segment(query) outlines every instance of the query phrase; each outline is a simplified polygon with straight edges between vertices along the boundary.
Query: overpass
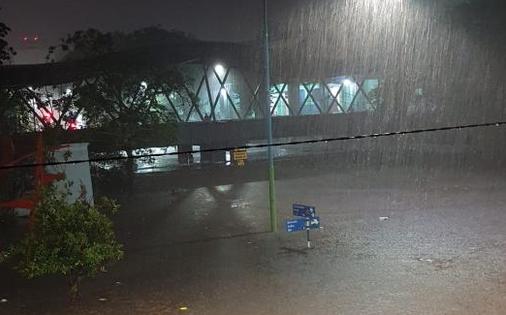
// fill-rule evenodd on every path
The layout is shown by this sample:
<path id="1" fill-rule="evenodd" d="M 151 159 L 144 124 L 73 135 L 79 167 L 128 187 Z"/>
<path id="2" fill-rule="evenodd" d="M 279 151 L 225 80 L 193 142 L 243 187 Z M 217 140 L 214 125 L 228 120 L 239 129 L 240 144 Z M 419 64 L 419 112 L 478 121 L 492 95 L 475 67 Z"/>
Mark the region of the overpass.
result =
<path id="1" fill-rule="evenodd" d="M 171 64 L 177 64 L 188 80 L 188 89 L 196 96 L 190 100 L 183 98 L 176 92 L 161 95 L 159 100 L 173 117 L 177 125 L 176 138 L 163 140 L 145 133 L 129 147 L 120 147 L 114 144 L 119 135 L 100 134 L 100 130 L 83 129 L 63 136 L 65 142 L 89 142 L 91 151 L 102 152 L 177 145 L 181 151 L 187 151 L 196 145 L 204 149 L 210 148 L 240 146 L 265 139 L 265 104 L 261 101 L 263 88 L 261 77 L 254 65 L 254 48 L 247 45 L 224 43 L 207 43 L 199 41 L 148 50 L 147 54 L 135 62 L 149 66 Z M 331 137 L 353 133 L 381 103 L 378 94 L 381 82 L 377 75 L 367 76 L 371 71 L 363 71 L 359 74 L 330 68 L 323 74 L 298 76 L 280 75 L 284 72 L 274 67 L 273 84 L 270 88 L 270 109 L 273 120 L 274 139 L 317 137 Z M 10 88 L 62 86 L 78 78 L 93 77 L 93 60 L 21 66 L 2 66 L 1 70 L 0 87 Z M 103 56 L 120 65 L 129 60 L 136 51 Z M 224 158 L 224 152 L 209 158 L 220 160 Z M 31 140 L 26 139 L 22 142 L 30 144 Z M 33 126 L 38 125 L 34 118 Z M 59 87 L 62 92 L 67 90 Z"/>
<path id="2" fill-rule="evenodd" d="M 190 151 L 193 146 L 199 146 L 203 149 L 244 146 L 249 143 L 260 142 L 265 142 L 266 136 L 265 120 L 241 120 L 218 122 L 202 122 L 182 123 L 178 124 L 176 141 L 179 151 Z M 372 113 L 364 112 L 345 114 L 330 114 L 299 116 L 273 117 L 273 139 L 278 140 L 292 138 L 328 138 L 359 134 L 364 128 L 368 117 Z M 210 153 L 203 153 L 203 160 L 219 162 L 225 160 L 225 152 L 214 152 Z"/>
<path id="3" fill-rule="evenodd" d="M 228 146 L 237 146 L 252 142 L 266 140 L 265 124 L 265 120 L 237 120 L 235 121 L 182 123 L 178 125 L 177 132 L 177 145 L 211 145 L 220 144 Z M 351 133 L 355 134 L 360 131 L 370 113 L 364 112 L 359 113 L 345 114 L 332 114 L 290 117 L 273 117 L 273 137 L 276 139 L 282 138 L 331 137 L 336 137 Z"/>

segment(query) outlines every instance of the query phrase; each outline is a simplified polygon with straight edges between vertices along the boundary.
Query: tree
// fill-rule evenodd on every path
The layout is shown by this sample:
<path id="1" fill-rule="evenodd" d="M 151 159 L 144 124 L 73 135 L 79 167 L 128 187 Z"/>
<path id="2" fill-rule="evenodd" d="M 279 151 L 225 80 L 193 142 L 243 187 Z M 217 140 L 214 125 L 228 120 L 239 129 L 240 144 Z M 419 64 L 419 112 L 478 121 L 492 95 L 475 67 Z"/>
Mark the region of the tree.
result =
<path id="1" fill-rule="evenodd" d="M 12 132 L 12 131 L 15 126 L 13 123 L 13 116 L 15 116 L 18 111 L 21 104 L 20 101 L 13 92 L 3 88 L 0 88 L 0 134 L 4 134 Z M 6 39 L 7 36 L 10 31 L 10 29 L 7 25 L 0 21 L 0 66 L 6 63 L 11 61 L 11 57 L 16 54 L 12 47 L 10 47 Z"/>
<path id="2" fill-rule="evenodd" d="M 88 127 L 97 130 L 96 138 L 107 139 L 111 147 L 127 151 L 128 156 L 132 157 L 134 150 L 143 148 L 147 134 L 152 139 L 170 140 L 174 135 L 175 119 L 168 109 L 168 97 L 176 95 L 188 102 L 193 102 L 195 98 L 187 86 L 187 81 L 174 63 L 162 61 L 164 54 L 169 54 L 171 48 L 176 47 L 180 44 L 195 41 L 182 33 L 165 31 L 159 28 L 147 28 L 130 33 L 115 32 L 106 34 L 96 30 L 79 31 L 64 38 L 59 46 L 51 48 L 48 56 L 49 60 L 54 60 L 56 55 L 62 55 L 61 60 L 69 62 L 85 62 L 89 71 L 88 75 L 72 83 L 72 92 L 75 97 L 75 106 L 81 110 Z M 133 161 L 129 159 L 128 170 L 132 171 Z"/>
<path id="3" fill-rule="evenodd" d="M 6 41 L 6 37 L 10 31 L 10 29 L 7 25 L 2 22 L 0 22 L 0 65 L 10 61 L 12 55 L 15 55 L 15 52 L 13 48 L 9 46 L 8 42 Z"/>
<path id="4" fill-rule="evenodd" d="M 3 89 L 0 95 L 0 101 L 4 105 L 0 107 L 0 114 L 6 122 L 2 129 L 0 129 L 0 133 L 20 133 L 38 130 L 47 131 L 51 130 L 58 132 L 76 128 L 75 121 L 80 112 L 74 105 L 74 99 L 73 94 L 56 91 L 62 87 L 22 87 L 24 88 Z"/>
<path id="5" fill-rule="evenodd" d="M 73 95 L 70 93 L 59 93 L 59 95 L 43 89 L 25 87 L 16 89 L 0 88 L 0 134 L 8 134 L 21 131 L 21 125 L 25 128 L 30 125 L 29 121 L 32 116 L 44 129 L 67 127 L 65 123 L 73 120 L 77 111 L 73 105 Z M 0 66 L 11 61 L 11 57 L 17 54 L 5 39 L 10 31 L 8 26 L 0 21 Z"/>
<path id="6" fill-rule="evenodd" d="M 0 135 L 6 135 L 14 133 L 18 130 L 21 125 L 27 125 L 28 117 L 28 112 L 23 101 L 19 96 L 16 91 L 8 89 L 0 88 Z"/>
<path id="7" fill-rule="evenodd" d="M 71 299 L 77 298 L 81 281 L 85 278 L 94 276 L 105 264 L 116 262 L 123 257 L 122 246 L 116 241 L 112 222 L 108 216 L 114 214 L 118 209 L 116 203 L 108 199 L 102 199 L 93 206 L 83 200 L 78 200 L 73 203 L 67 201 L 67 193 L 58 192 L 53 186 L 44 191 L 43 196 L 35 210 L 34 223 L 31 230 L 18 244 L 13 246 L 7 253 L 0 253 L 0 260 L 7 260 L 13 262 L 16 270 L 26 277 L 30 279 L 53 274 L 61 274 L 68 280 Z"/>

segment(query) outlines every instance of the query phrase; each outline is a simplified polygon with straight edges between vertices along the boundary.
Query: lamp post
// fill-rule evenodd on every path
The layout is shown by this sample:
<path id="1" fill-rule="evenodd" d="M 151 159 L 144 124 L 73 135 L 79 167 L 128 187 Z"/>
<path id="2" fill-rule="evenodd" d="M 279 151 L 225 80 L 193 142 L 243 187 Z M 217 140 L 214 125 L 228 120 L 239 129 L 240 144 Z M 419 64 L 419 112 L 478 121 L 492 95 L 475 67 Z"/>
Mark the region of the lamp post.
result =
<path id="1" fill-rule="evenodd" d="M 268 155 L 268 166 L 269 188 L 269 206 L 271 231 L 275 233 L 278 232 L 278 218 L 276 205 L 275 188 L 275 174 L 273 154 L 272 146 L 273 142 L 272 127 L 272 115 L 270 105 L 271 67 L 270 45 L 268 15 L 268 0 L 263 0 L 263 54 L 264 76 L 263 80 L 264 92 L 264 107 L 266 126 L 266 130 L 268 145 L 267 153 Z"/>

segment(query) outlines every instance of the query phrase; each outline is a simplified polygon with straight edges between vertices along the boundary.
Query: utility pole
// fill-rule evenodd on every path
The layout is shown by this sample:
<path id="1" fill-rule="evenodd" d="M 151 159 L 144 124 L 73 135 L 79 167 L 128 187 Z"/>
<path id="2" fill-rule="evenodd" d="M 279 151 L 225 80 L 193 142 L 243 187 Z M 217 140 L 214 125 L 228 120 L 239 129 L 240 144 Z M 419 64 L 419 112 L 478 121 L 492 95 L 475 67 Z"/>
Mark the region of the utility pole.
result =
<path id="1" fill-rule="evenodd" d="M 275 174 L 272 143 L 273 145 L 272 124 L 272 115 L 270 105 L 271 101 L 270 97 L 271 75 L 271 66 L 270 43 L 269 34 L 268 11 L 268 0 L 263 0 L 264 4 L 263 21 L 263 48 L 264 52 L 263 56 L 264 68 L 264 97 L 266 128 L 268 147 L 268 166 L 269 188 L 269 207 L 270 215 L 271 231 L 275 233 L 278 232 L 278 217 L 276 205 L 275 186 Z"/>

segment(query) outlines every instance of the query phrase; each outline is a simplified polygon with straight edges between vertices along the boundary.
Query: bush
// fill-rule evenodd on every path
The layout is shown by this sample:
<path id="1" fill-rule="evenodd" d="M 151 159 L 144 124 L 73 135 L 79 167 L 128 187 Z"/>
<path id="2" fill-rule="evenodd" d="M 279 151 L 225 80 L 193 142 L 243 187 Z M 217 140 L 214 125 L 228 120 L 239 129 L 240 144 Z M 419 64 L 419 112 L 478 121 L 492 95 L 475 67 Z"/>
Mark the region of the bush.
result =
<path id="1" fill-rule="evenodd" d="M 67 200 L 68 193 L 62 193 L 51 187 L 44 191 L 41 201 L 36 208 L 32 229 L 22 240 L 3 255 L 3 260 L 9 260 L 14 264 L 14 268 L 24 276 L 30 279 L 52 274 L 61 274 L 65 276 L 69 284 L 70 294 L 72 301 L 78 296 L 80 283 L 84 278 L 93 277 L 105 264 L 119 261 L 123 257 L 122 246 L 117 243 L 112 222 L 108 216 L 114 214 L 119 208 L 114 201 L 104 198 L 99 201 L 93 206 L 81 199 L 71 204 Z"/>

